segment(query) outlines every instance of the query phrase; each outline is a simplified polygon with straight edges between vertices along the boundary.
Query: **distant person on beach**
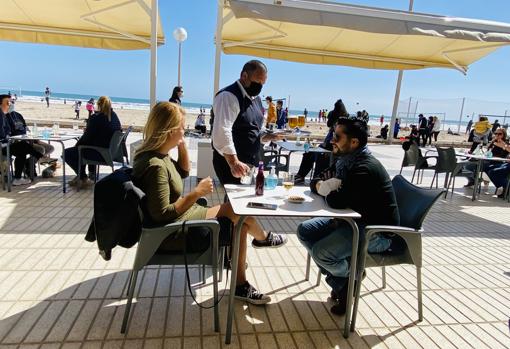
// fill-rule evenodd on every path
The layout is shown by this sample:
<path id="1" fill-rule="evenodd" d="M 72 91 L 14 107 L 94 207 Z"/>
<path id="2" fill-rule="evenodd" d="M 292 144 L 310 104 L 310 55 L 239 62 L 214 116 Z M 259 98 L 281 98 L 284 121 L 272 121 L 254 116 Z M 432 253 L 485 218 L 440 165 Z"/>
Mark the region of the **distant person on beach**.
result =
<path id="1" fill-rule="evenodd" d="M 303 184 L 307 175 L 311 171 L 315 163 L 315 167 L 313 176 L 322 172 L 329 164 L 330 154 L 308 152 L 303 154 L 302 160 L 298 171 L 295 177 L 295 184 Z M 334 109 L 327 115 L 327 125 L 329 129 L 323 142 L 319 147 L 332 151 L 332 146 L 331 142 L 333 138 L 334 130 L 335 126 L 340 118 L 348 118 L 349 115 L 342 100 L 338 99 L 334 105 Z"/>
<path id="2" fill-rule="evenodd" d="M 169 100 L 169 102 L 175 103 L 179 105 L 181 105 L 181 99 L 183 96 L 183 91 L 182 86 L 177 86 L 173 88 L 172 95 Z"/>
<path id="3" fill-rule="evenodd" d="M 199 131 L 203 134 L 205 135 L 207 131 L 205 121 L 205 117 L 203 113 L 201 112 L 200 112 L 197 117 L 196 121 L 195 122 L 195 129 Z"/>
<path id="4" fill-rule="evenodd" d="M 95 103 L 94 98 L 90 98 L 86 105 L 86 109 L 88 112 L 88 117 L 90 117 L 94 112 L 94 105 Z"/>
<path id="5" fill-rule="evenodd" d="M 12 182 L 14 186 L 30 184 L 31 180 L 27 178 L 21 178 L 26 165 L 26 156 L 29 155 L 33 157 L 38 161 L 43 155 L 35 150 L 27 141 L 15 141 L 10 146 L 10 154 L 15 156 L 14 165 L 14 178 Z M 7 115 L 9 110 L 11 96 L 5 94 L 0 96 L 0 143 L 7 143 L 8 139 L 12 134 L 12 132 Z M 2 147 L 2 153 L 5 157 L 7 153 L 6 147 Z"/>
<path id="6" fill-rule="evenodd" d="M 427 122 L 427 137 L 426 144 L 427 142 L 429 146 L 431 146 L 432 138 L 432 130 L 434 126 L 434 118 L 433 116 L 429 116 Z"/>
<path id="7" fill-rule="evenodd" d="M 380 129 L 380 135 L 377 135 L 376 138 L 381 138 L 385 140 L 387 139 L 389 129 L 389 125 L 387 123 L 385 126 Z"/>
<path id="8" fill-rule="evenodd" d="M 250 60 L 242 68 L 239 79 L 221 90 L 216 95 L 213 102 L 213 108 L 215 116 L 212 137 L 214 170 L 222 185 L 229 184 L 241 184 L 241 178 L 250 173 L 250 166 L 254 167 L 258 165 L 263 142 L 281 139 L 278 135 L 264 133 L 263 105 L 259 95 L 267 79 L 267 67 L 260 60 Z M 270 297 L 261 293 L 246 280 L 244 260 L 247 256 L 244 246 L 239 258 L 237 281 L 235 297 L 254 304 L 261 305 L 270 302 Z M 283 246 L 287 241 L 286 235 L 263 231 L 254 218 L 250 216 L 249 220 L 253 223 L 253 228 L 246 227 L 251 234 L 256 233 L 251 245 L 257 248 L 269 247 L 273 248 Z M 246 246 L 245 236 L 240 245 Z"/>
<path id="9" fill-rule="evenodd" d="M 380 125 L 382 128 L 382 126 L 384 122 L 384 117 L 382 114 L 379 121 L 380 121 Z"/>
<path id="10" fill-rule="evenodd" d="M 428 136 L 428 123 L 427 119 L 423 114 L 419 114 L 418 125 L 419 134 L 422 142 L 422 146 L 425 147 L 426 145 L 427 140 Z"/>
<path id="11" fill-rule="evenodd" d="M 267 125 L 276 123 L 277 119 L 276 111 L 276 107 L 271 96 L 267 96 L 265 99 L 266 102 L 268 106 L 267 111 L 267 115 L 266 128 L 270 127 Z"/>
<path id="12" fill-rule="evenodd" d="M 48 88 L 50 87 L 46 87 L 46 88 L 44 92 L 44 97 L 46 101 L 47 107 L 48 108 L 49 108 L 49 104 L 51 93 L 50 89 Z"/>
<path id="13" fill-rule="evenodd" d="M 437 116 L 434 116 L 433 119 L 433 126 L 431 130 L 432 136 L 431 134 L 431 139 L 433 135 L 434 141 L 435 142 L 437 142 L 437 139 L 441 129 L 441 125 L 440 120 Z"/>
<path id="14" fill-rule="evenodd" d="M 307 120 L 308 112 L 306 107 L 303 112 L 303 113 L 305 117 L 305 122 Z"/>
<path id="15" fill-rule="evenodd" d="M 476 143 L 482 143 L 485 145 L 487 144 L 489 135 L 492 131 L 492 126 L 486 116 L 480 116 L 479 121 L 474 124 L 473 129 L 474 129 L 473 136 L 473 142 Z"/>
<path id="16" fill-rule="evenodd" d="M 82 102 L 80 101 L 75 101 L 75 102 L 73 106 L 74 110 L 76 115 L 75 114 L 75 119 L 79 119 L 80 110 Z"/>
<path id="17" fill-rule="evenodd" d="M 277 119 L 276 123 L 278 129 L 283 129 L 286 127 L 287 121 L 287 114 L 286 109 L 283 109 L 283 102 L 282 100 L 278 100 L 276 104 L 276 111 Z"/>
<path id="18" fill-rule="evenodd" d="M 210 135 L 212 135 L 214 120 L 214 114 L 213 109 L 211 106 L 210 113 L 209 123 L 210 127 Z"/>
<path id="19" fill-rule="evenodd" d="M 492 130 L 491 131 L 494 135 L 494 133 L 497 129 L 501 127 L 501 124 L 500 124 L 498 119 L 496 119 L 492 126 Z"/>
<path id="20" fill-rule="evenodd" d="M 399 118 L 396 118 L 393 132 L 393 138 L 398 138 L 398 134 L 400 130 L 400 122 Z"/>
<path id="21" fill-rule="evenodd" d="M 470 119 L 467 124 L 466 129 L 466 134 L 468 134 L 471 130 L 473 124 L 473 120 L 471 119 Z"/>
<path id="22" fill-rule="evenodd" d="M 89 178 L 93 179 L 96 175 L 96 169 L 95 165 L 88 165 L 89 179 L 85 171 L 85 166 L 79 167 L 78 145 L 87 145 L 108 148 L 110 144 L 110 141 L 114 132 L 121 130 L 121 126 L 120 121 L 116 113 L 112 110 L 110 97 L 102 96 L 97 101 L 98 111 L 93 114 L 88 120 L 87 125 L 82 136 L 78 141 L 74 147 L 65 149 L 65 158 L 66 162 L 74 171 L 77 175 L 74 179 L 69 182 L 70 186 L 86 188 L 94 183 Z M 93 150 L 86 150 L 82 155 L 88 159 L 100 161 L 103 161 L 102 155 Z"/>

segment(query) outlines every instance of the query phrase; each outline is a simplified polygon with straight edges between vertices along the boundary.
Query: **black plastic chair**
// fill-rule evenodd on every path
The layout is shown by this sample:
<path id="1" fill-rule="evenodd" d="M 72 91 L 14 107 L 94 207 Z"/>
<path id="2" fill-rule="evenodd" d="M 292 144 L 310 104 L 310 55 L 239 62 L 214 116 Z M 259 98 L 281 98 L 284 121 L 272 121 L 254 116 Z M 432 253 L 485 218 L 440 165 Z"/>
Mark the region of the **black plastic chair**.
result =
<path id="1" fill-rule="evenodd" d="M 437 152 L 438 156 L 434 174 L 430 187 L 432 188 L 435 179 L 436 181 L 436 188 L 438 188 L 438 180 L 439 174 L 444 173 L 445 175 L 444 186 L 442 187 L 447 188 L 448 181 L 451 174 L 456 170 L 457 166 L 457 159 L 455 151 L 452 147 L 448 148 L 444 148 L 436 147 Z"/>
<path id="2" fill-rule="evenodd" d="M 355 300 L 353 310 L 353 316 L 351 324 L 351 331 L 354 331 L 361 289 L 361 282 L 364 269 L 368 267 L 382 267 L 382 277 L 383 283 L 382 288 L 386 288 L 385 266 L 404 264 L 412 264 L 416 266 L 417 278 L 418 300 L 418 307 L 419 321 L 423 321 L 422 290 L 421 278 L 422 256 L 422 224 L 430 209 L 445 190 L 424 189 L 416 186 L 407 181 L 403 176 L 397 175 L 392 180 L 393 188 L 395 193 L 400 215 L 400 226 L 366 226 L 365 231 L 365 239 L 359 255 L 359 265 L 358 274 L 355 292 Z M 402 238 L 406 244 L 405 252 L 399 255 L 379 254 L 370 254 L 367 252 L 368 244 L 372 235 L 378 233 L 392 233 Z"/>
<path id="3" fill-rule="evenodd" d="M 436 156 L 423 156 L 419 147 L 413 142 L 412 142 L 407 150 L 405 150 L 404 156 L 399 174 L 401 174 L 404 167 L 414 166 L 413 177 L 412 175 L 411 183 L 413 182 L 416 173 L 418 170 L 417 183 L 418 183 L 420 179 L 420 170 L 422 174 L 421 176 L 423 180 L 423 174 L 424 170 L 435 170 L 435 166 L 428 165 L 428 159 L 434 159 L 438 160 Z"/>
<path id="4" fill-rule="evenodd" d="M 280 171 L 285 172 L 289 172 L 289 168 L 290 164 L 289 160 L 290 154 L 284 154 L 278 153 L 278 151 L 274 149 L 265 149 L 261 145 L 260 152 L 260 158 L 264 164 L 264 170 L 270 170 L 274 168 L 277 176 Z"/>
<path id="5" fill-rule="evenodd" d="M 216 220 L 191 220 L 186 222 L 183 230 L 183 221 L 160 226 L 156 226 L 147 222 L 144 218 L 144 198 L 138 209 L 143 225 L 128 283 L 127 293 L 128 297 L 120 333 L 126 333 L 128 326 L 131 307 L 139 271 L 149 265 L 185 265 L 203 265 L 201 276 L 202 282 L 205 282 L 205 265 L 212 266 L 213 286 L 214 318 L 214 330 L 219 333 L 218 275 L 218 271 L 222 274 L 224 245 L 220 239 L 221 224 Z M 197 229 L 206 229 L 210 240 L 206 245 L 192 250 L 191 246 L 196 245 L 198 240 L 192 235 L 198 233 Z M 188 251 L 185 259 L 182 251 L 179 247 L 172 251 L 162 250 L 162 244 L 168 238 L 173 239 L 170 243 L 177 245 L 187 244 Z"/>
<path id="6" fill-rule="evenodd" d="M 129 154 L 128 154 L 126 142 L 127 142 L 127 138 L 130 132 L 132 131 L 133 127 L 131 126 L 129 126 L 124 133 L 123 136 L 121 143 L 122 151 L 124 159 L 125 157 L 126 164 L 130 165 L 129 158 Z"/>
<path id="7" fill-rule="evenodd" d="M 125 134 L 122 133 L 122 131 L 115 131 L 113 134 L 108 148 L 86 145 L 78 145 L 79 165 L 80 172 L 83 165 L 96 165 L 96 176 L 94 182 L 96 182 L 99 176 L 99 169 L 100 165 L 109 166 L 112 168 L 112 173 L 114 170 L 114 162 L 125 164 L 124 159 L 124 154 L 122 146 L 122 141 L 125 140 Z M 99 153 L 103 159 L 102 161 L 87 159 L 84 155 L 84 150 L 93 150 Z M 78 177 L 80 178 L 81 173 L 78 173 Z"/>

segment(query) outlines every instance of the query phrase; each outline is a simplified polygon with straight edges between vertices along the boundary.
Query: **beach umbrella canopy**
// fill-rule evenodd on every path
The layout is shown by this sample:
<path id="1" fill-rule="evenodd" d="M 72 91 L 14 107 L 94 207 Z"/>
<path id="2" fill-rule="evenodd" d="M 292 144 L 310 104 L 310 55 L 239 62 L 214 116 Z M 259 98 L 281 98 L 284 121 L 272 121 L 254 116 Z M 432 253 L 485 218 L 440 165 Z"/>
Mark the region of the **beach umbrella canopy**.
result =
<path id="1" fill-rule="evenodd" d="M 502 46 L 510 44 L 510 24 L 487 21 L 442 16 L 321 1 L 303 0 L 229 0 L 224 2 L 220 24 L 221 49 L 227 54 L 238 54 L 305 63 L 339 65 L 364 68 L 405 70 L 427 68 L 431 67 L 454 68 L 466 73 L 468 66 Z"/>
<path id="2" fill-rule="evenodd" d="M 147 49 L 151 47 L 151 0 L 103 0 L 99 1 L 83 0 L 2 0 L 0 23 L 0 40 L 57 45 L 61 45 L 118 50 Z M 157 14 L 157 43 L 160 45 L 164 43 L 164 36 L 159 17 Z"/>

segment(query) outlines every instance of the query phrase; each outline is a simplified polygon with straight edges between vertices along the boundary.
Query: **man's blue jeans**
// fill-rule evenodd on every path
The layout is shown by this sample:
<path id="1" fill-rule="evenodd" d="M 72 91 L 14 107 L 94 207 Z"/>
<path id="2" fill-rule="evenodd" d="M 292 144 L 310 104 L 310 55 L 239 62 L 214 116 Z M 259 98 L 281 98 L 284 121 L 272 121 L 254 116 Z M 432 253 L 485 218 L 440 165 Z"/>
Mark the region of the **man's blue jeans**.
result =
<path id="1" fill-rule="evenodd" d="M 349 275 L 350 264 L 350 260 L 352 252 L 352 228 L 346 221 L 327 218 L 315 218 L 302 222 L 298 227 L 297 236 L 321 270 L 321 272 L 327 276 L 326 280 L 331 287 L 335 290 L 339 290 L 344 286 Z M 391 239 L 386 238 L 376 234 L 371 239 L 368 246 L 368 252 L 373 253 L 379 253 L 387 250 L 391 244 Z M 364 225 L 358 224 L 360 235 L 360 247 L 364 239 Z"/>

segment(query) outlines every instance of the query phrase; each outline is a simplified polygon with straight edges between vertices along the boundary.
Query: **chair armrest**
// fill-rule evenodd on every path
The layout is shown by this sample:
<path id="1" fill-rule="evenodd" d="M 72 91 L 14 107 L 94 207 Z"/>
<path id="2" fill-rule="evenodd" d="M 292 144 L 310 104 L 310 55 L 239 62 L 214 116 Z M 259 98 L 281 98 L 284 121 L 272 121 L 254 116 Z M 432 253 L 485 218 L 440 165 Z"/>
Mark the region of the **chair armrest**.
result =
<path id="1" fill-rule="evenodd" d="M 105 161 L 109 161 L 108 160 L 111 156 L 109 149 L 109 148 L 100 147 L 87 145 L 79 145 L 78 148 L 78 152 L 81 157 L 82 155 L 82 151 L 85 150 L 94 150 L 98 152 L 103 158 Z"/>
<path id="2" fill-rule="evenodd" d="M 178 232 L 182 229 L 183 222 L 174 222 L 162 226 L 151 228 L 143 228 L 139 243 L 139 245 L 143 245 L 143 249 L 138 246 L 135 260 L 134 269 L 140 270 L 152 257 L 156 252 L 164 240 L 171 235 Z M 212 247 L 218 249 L 218 243 L 220 231 L 220 224 L 215 220 L 191 220 L 186 222 L 184 234 L 188 234 L 189 228 L 200 227 L 210 228 L 212 240 Z"/>
<path id="3" fill-rule="evenodd" d="M 438 156 L 423 156 L 424 160 L 425 159 L 433 158 L 437 160 L 438 158 Z"/>
<path id="4" fill-rule="evenodd" d="M 367 240 L 373 235 L 373 234 L 382 232 L 393 233 L 397 234 L 402 233 L 419 234 L 422 232 L 420 231 L 412 228 L 400 226 L 386 225 L 371 225 L 365 227 L 365 232 Z"/>

